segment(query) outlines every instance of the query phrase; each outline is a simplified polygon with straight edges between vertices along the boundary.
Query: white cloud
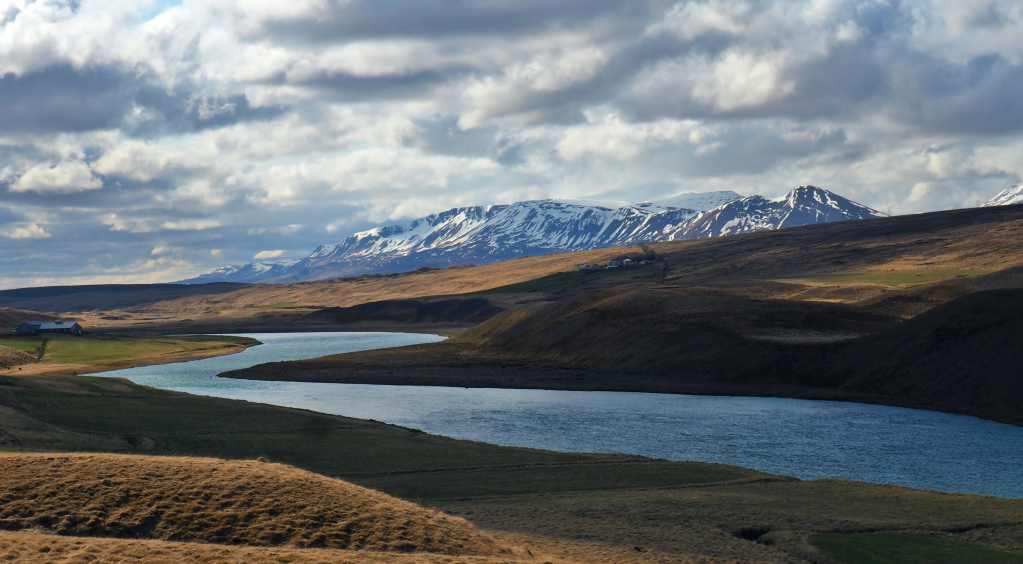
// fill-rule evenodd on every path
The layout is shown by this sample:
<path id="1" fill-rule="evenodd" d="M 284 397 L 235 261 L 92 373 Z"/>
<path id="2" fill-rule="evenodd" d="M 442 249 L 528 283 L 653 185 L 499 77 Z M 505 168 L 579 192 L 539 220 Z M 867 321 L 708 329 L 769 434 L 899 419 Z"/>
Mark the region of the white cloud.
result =
<path id="1" fill-rule="evenodd" d="M 51 233 L 43 226 L 36 223 L 29 223 L 25 224 L 21 224 L 0 228 L 0 236 L 10 239 L 20 240 L 31 239 L 47 239 L 51 237 Z"/>
<path id="2" fill-rule="evenodd" d="M 795 83 L 784 76 L 785 55 L 779 52 L 760 54 L 738 51 L 730 51 L 718 59 L 708 63 L 698 65 L 693 70 L 698 78 L 692 92 L 694 98 L 723 111 L 727 111 L 760 106 L 787 96 L 795 90 Z"/>
<path id="3" fill-rule="evenodd" d="M 154 257 L 158 257 L 163 256 L 174 253 L 178 251 L 178 249 L 174 247 L 165 245 L 157 245 L 152 248 L 150 252 L 150 256 Z"/>
<path id="4" fill-rule="evenodd" d="M 102 175 L 116 175 L 143 182 L 150 182 L 159 177 L 168 169 L 170 161 L 168 148 L 161 148 L 149 143 L 134 141 L 129 141 L 120 144 L 106 153 L 93 164 L 93 170 Z"/>
<path id="5" fill-rule="evenodd" d="M 467 108 L 459 118 L 459 125 L 464 128 L 474 128 L 483 125 L 488 119 L 526 109 L 532 98 L 564 89 L 593 78 L 608 61 L 608 55 L 601 49 L 595 46 L 543 54 L 525 62 L 513 64 L 505 68 L 502 75 L 471 80 L 463 90 Z"/>
<path id="6" fill-rule="evenodd" d="M 264 250 L 255 254 L 253 257 L 256 260 L 270 260 L 279 258 L 284 255 L 284 250 Z"/>
<path id="7" fill-rule="evenodd" d="M 95 176 L 88 165 L 80 161 L 62 161 L 55 164 L 38 164 L 25 171 L 11 187 L 14 192 L 38 192 L 71 193 L 98 189 L 102 188 L 102 182 Z"/>
<path id="8" fill-rule="evenodd" d="M 745 31 L 745 19 L 751 11 L 749 6 L 744 2 L 717 0 L 690 2 L 676 4 L 665 16 L 664 20 L 651 27 L 650 32 L 668 31 L 685 40 L 691 40 L 708 33 L 718 33 L 730 35 L 737 35 Z"/>
<path id="9" fill-rule="evenodd" d="M 542 197 L 644 199 L 681 191 L 725 188 L 772 194 L 808 179 L 880 209 L 915 211 L 971 205 L 1023 176 L 1023 107 L 1017 102 L 1023 58 L 1023 3 L 1011 0 L 889 2 L 880 0 L 686 0 L 620 5 L 595 1 L 583 15 L 571 3 L 535 2 L 528 14 L 513 2 L 490 2 L 472 14 L 453 3 L 410 3 L 383 18 L 377 2 L 351 2 L 236 0 L 185 1 L 145 21 L 152 3 L 127 0 L 46 1 L 0 0 L 0 66 L 5 98 L 0 120 L 0 207 L 17 211 L 5 217 L 0 255 L 23 248 L 11 237 L 33 238 L 55 261 L 21 261 L 39 268 L 105 277 L 132 276 L 128 264 L 173 276 L 278 247 L 311 248 L 377 222 L 409 218 L 453 206 Z M 186 257 L 203 264 L 147 264 L 143 261 Z M 43 281 L 45 273 L 22 271 L 4 276 Z"/>
<path id="10" fill-rule="evenodd" d="M 113 232 L 146 233 L 151 233 L 161 231 L 200 231 L 214 229 L 223 225 L 220 221 L 211 219 L 188 219 L 166 220 L 155 220 L 151 218 L 126 218 L 114 212 L 103 216 L 100 221 Z"/>

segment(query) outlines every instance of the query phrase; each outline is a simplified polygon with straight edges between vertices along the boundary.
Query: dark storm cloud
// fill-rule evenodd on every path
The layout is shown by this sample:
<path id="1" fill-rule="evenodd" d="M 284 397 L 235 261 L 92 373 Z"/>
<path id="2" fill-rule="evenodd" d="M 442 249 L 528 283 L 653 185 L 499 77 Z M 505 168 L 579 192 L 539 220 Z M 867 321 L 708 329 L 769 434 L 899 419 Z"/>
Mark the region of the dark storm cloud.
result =
<path id="1" fill-rule="evenodd" d="M 88 131 L 119 128 L 139 134 L 169 133 L 214 128 L 252 120 L 270 119 L 282 113 L 283 108 L 253 108 L 245 96 L 241 95 L 197 101 L 197 92 L 181 89 L 172 93 L 155 83 L 142 71 L 107 65 L 99 65 L 77 68 L 67 64 L 57 64 L 18 75 L 11 73 L 0 76 L 0 100 L 4 101 L 0 115 L 0 130 L 6 133 L 23 133 L 38 134 Z M 129 119 L 137 108 L 151 113 L 154 119 L 134 125 Z"/>
<path id="2" fill-rule="evenodd" d="M 97 67 L 76 69 L 68 65 L 55 65 L 44 69 L 30 72 L 20 76 L 10 73 L 0 77 L 0 98 L 3 102 L 3 108 L 0 112 L 0 129 L 7 132 L 43 133 L 84 131 L 116 127 L 131 109 L 133 100 L 140 90 L 136 80 L 120 70 L 112 67 Z"/>
<path id="3" fill-rule="evenodd" d="M 891 70 L 892 95 L 895 102 L 894 114 L 903 122 L 926 129 L 946 133 L 957 133 L 975 135 L 1004 135 L 1023 131 L 1023 66 L 1011 63 L 997 55 L 977 57 L 958 65 L 924 54 L 918 53 L 895 62 Z"/>
<path id="4" fill-rule="evenodd" d="M 427 96 L 430 90 L 444 83 L 454 80 L 472 73 L 473 69 L 463 66 L 458 66 L 405 73 L 385 74 L 370 76 L 358 75 L 341 71 L 324 71 L 296 80 L 289 80 L 284 77 L 278 77 L 274 82 L 278 84 L 289 84 L 311 88 L 327 93 L 340 102 L 352 102 L 373 101 L 385 99 L 420 98 Z"/>
<path id="5" fill-rule="evenodd" d="M 629 22 L 641 22 L 652 14 L 659 13 L 668 2 L 641 0 L 624 2 L 619 0 L 563 0 L 556 2 L 545 0 L 491 0 L 484 2 L 472 0 L 420 0 L 413 2 L 401 2 L 394 0 L 328 0 L 324 10 L 293 18 L 272 20 L 263 25 L 263 33 L 300 42 L 335 42 L 369 38 L 412 37 L 439 38 L 453 36 L 512 35 L 580 25 L 602 19 L 618 25 Z"/>

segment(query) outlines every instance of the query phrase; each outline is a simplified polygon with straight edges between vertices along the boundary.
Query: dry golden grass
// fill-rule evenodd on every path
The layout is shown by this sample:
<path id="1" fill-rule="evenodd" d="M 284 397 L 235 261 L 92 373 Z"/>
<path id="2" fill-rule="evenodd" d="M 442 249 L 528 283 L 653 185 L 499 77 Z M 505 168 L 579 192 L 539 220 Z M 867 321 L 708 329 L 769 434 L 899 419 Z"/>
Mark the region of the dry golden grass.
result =
<path id="1" fill-rule="evenodd" d="M 0 337 L 0 375 L 35 376 L 49 374 L 80 374 L 146 365 L 172 363 L 237 353 L 259 342 L 251 339 L 218 336 L 149 338 L 143 337 L 98 337 L 91 335 L 80 337 L 65 335 L 53 335 L 44 337 Z M 4 353 L 10 349 L 20 349 L 21 354 Z M 29 352 L 42 351 L 41 360 Z"/>
<path id="2" fill-rule="evenodd" d="M 253 461 L 91 454 L 2 454 L 0 462 L 0 527 L 9 530 L 39 530 L 67 535 L 118 537 L 260 546 L 282 546 L 457 555 L 498 556 L 511 554 L 492 538 L 480 532 L 464 520 L 338 480 L 283 465 Z"/>
<path id="3" fill-rule="evenodd" d="M 390 553 L 328 549 L 300 549 L 294 548 L 231 546 L 195 543 L 97 538 L 67 537 L 31 532 L 0 532 L 0 559 L 29 563 L 117 563 L 144 562 L 154 564 L 178 564 L 189 561 L 196 564 L 256 562 L 302 564 L 493 564 L 533 561 L 511 557 L 456 556 L 424 554 L 407 555 Z M 560 560 L 544 559 L 539 561 L 564 562 Z"/>
<path id="4" fill-rule="evenodd" d="M 394 276 L 345 279 L 278 285 L 255 286 L 225 294 L 189 297 L 163 301 L 131 310 L 82 314 L 81 318 L 91 327 L 130 327 L 216 318 L 224 322 L 236 319 L 252 320 L 255 316 L 269 321 L 276 315 L 293 315 L 328 307 L 346 307 L 383 300 L 406 299 L 475 293 L 530 281 L 557 273 L 572 271 L 581 263 L 605 262 L 624 253 L 638 251 L 633 248 L 613 248 L 574 253 L 566 253 L 519 259 L 479 266 L 417 272 Z"/>

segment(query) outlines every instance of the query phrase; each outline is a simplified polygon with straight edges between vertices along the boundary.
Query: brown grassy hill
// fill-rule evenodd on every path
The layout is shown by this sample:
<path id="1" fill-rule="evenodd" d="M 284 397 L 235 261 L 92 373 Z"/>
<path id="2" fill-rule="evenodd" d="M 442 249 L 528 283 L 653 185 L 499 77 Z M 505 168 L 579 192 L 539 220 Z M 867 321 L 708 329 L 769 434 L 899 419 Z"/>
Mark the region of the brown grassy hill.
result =
<path id="1" fill-rule="evenodd" d="M 51 312 L 106 310 L 120 308 L 129 308 L 165 300 L 198 295 L 213 295 L 236 291 L 246 286 L 242 284 L 219 283 L 221 284 L 191 285 L 165 284 L 120 284 L 42 287 L 16 289 L 0 291 L 0 306 Z"/>
<path id="2" fill-rule="evenodd" d="M 178 327 L 206 322 L 224 326 L 257 326 L 281 328 L 298 324 L 315 324 L 322 320 L 304 320 L 304 316 L 325 308 L 345 308 L 373 302 L 447 296 L 474 293 L 537 279 L 555 273 L 574 270 L 577 264 L 585 262 L 605 262 L 629 249 L 614 248 L 583 252 L 534 257 L 480 266 L 421 271 L 399 275 L 374 276 L 282 285 L 254 285 L 241 288 L 195 286 L 156 285 L 123 291 L 119 305 L 108 292 L 89 293 L 86 286 L 69 290 L 58 287 L 32 290 L 48 290 L 42 295 L 0 294 L 0 304 L 28 304 L 46 311 L 75 312 L 90 328 L 149 328 L 159 325 Z"/>
<path id="3" fill-rule="evenodd" d="M 170 458 L 117 455 L 27 454 L 0 454 L 0 523 L 6 530 L 42 530 L 65 535 L 122 537 L 262 546 L 288 546 L 462 555 L 494 555 L 505 552 L 495 541 L 463 520 L 357 486 L 280 464 L 195 458 Z"/>
<path id="4" fill-rule="evenodd" d="M 362 304 L 341 308 L 327 308 L 308 314 L 305 319 L 313 322 L 343 324 L 353 324 L 370 320 L 381 322 L 404 324 L 476 324 L 486 320 L 503 311 L 488 300 L 481 298 L 465 298 L 447 299 L 441 298 L 430 300 L 392 300 Z"/>
<path id="5" fill-rule="evenodd" d="M 0 308 L 0 334 L 14 330 L 20 324 L 28 320 L 49 320 L 56 318 L 51 315 L 28 310 L 5 308 Z"/>
<path id="6" fill-rule="evenodd" d="M 264 547 L 236 546 L 145 540 L 61 536 L 29 532 L 0 532 L 0 555 L 10 561 L 39 564 L 116 563 L 180 564 L 186 562 L 199 564 L 255 562 L 306 564 L 507 564 L 515 562 L 536 561 L 531 558 L 460 556 L 425 554 L 406 554 L 328 549 L 300 549 L 284 547 Z M 552 562 L 566 562 L 561 559 L 547 558 Z"/>

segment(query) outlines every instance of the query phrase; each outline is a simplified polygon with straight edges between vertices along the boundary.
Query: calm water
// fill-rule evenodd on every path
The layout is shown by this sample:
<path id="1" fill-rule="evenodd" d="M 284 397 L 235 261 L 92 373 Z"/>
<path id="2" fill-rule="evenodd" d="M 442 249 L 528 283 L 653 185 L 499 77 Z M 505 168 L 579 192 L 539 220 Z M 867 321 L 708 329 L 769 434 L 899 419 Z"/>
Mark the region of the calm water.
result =
<path id="1" fill-rule="evenodd" d="M 1023 498 L 1023 429 L 968 417 L 916 410 L 838 402 L 743 397 L 733 398 L 631 393 L 443 388 L 245 381 L 215 378 L 219 372 L 269 361 L 300 359 L 336 353 L 437 341 L 441 337 L 395 333 L 246 334 L 266 343 L 236 355 L 182 363 L 108 372 L 103 375 L 125 377 L 144 385 L 206 395 L 248 400 L 388 422 L 453 437 L 503 444 L 568 451 L 621 452 L 669 459 L 720 462 L 808 479 L 829 477 L 902 485 L 924 489 Z"/>

